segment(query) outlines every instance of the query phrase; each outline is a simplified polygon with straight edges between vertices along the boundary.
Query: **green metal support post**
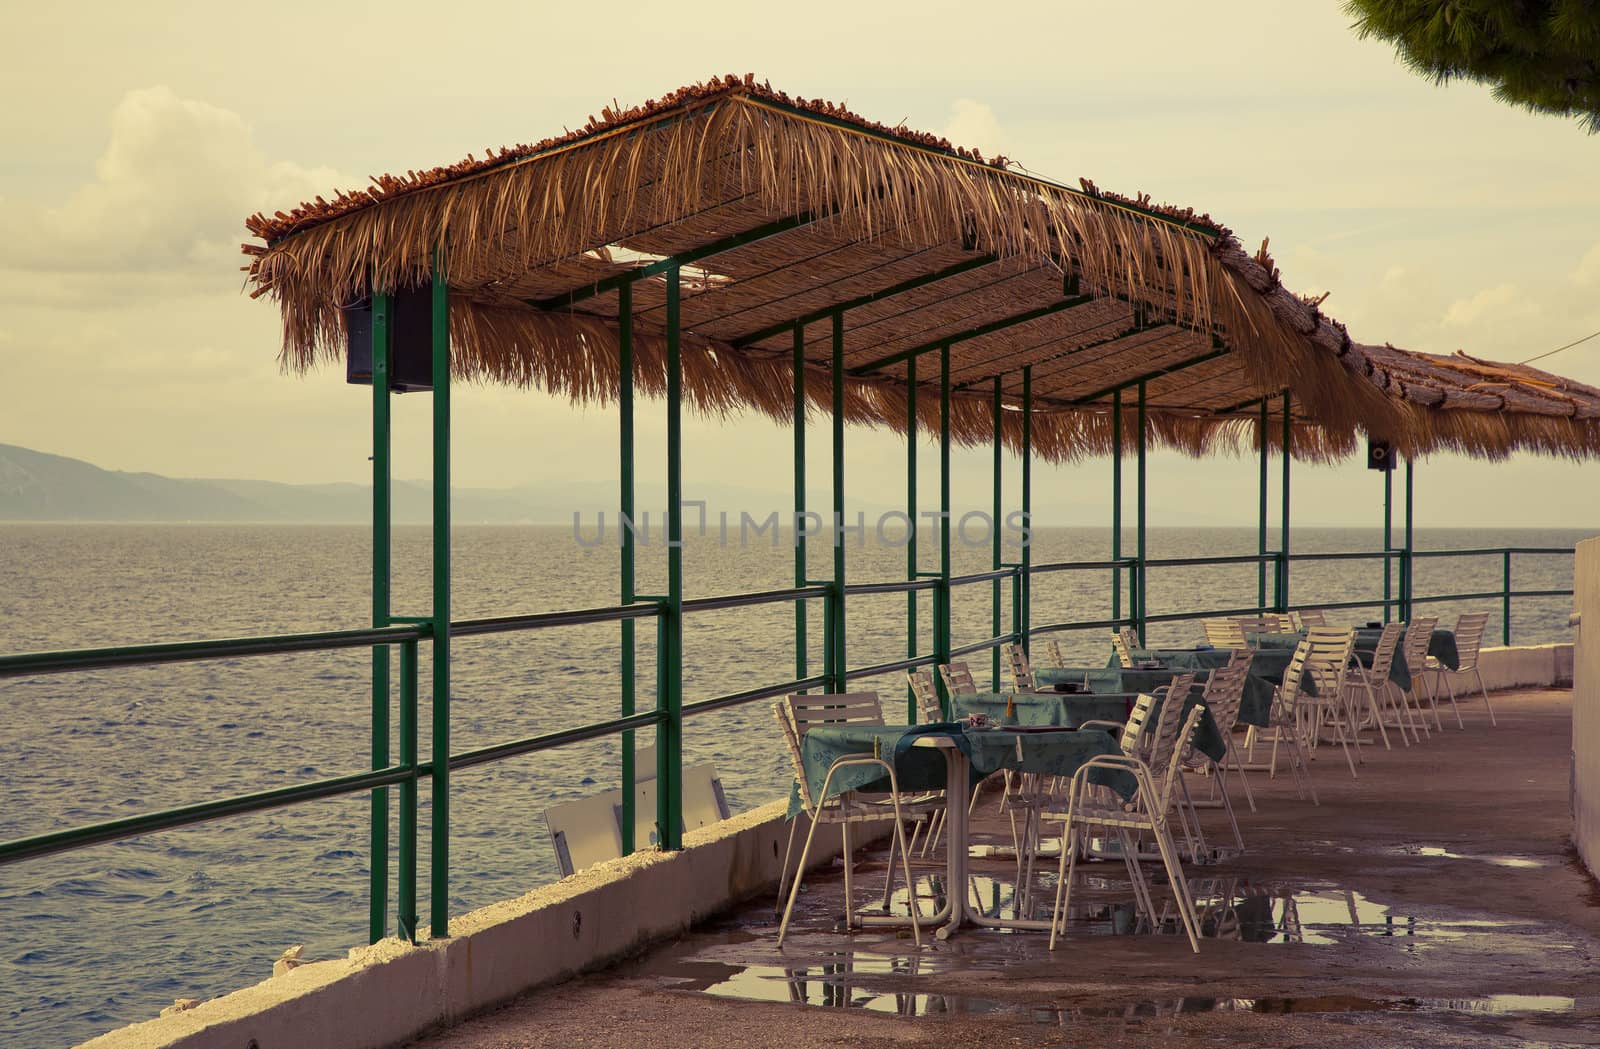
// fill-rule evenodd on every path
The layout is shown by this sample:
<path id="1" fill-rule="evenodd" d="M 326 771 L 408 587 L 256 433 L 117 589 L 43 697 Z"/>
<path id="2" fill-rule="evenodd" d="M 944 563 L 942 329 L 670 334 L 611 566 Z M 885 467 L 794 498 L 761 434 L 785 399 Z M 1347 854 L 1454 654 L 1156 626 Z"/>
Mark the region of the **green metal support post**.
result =
<path id="1" fill-rule="evenodd" d="M 1413 614 L 1414 574 L 1413 497 L 1413 458 L 1408 455 L 1406 460 L 1404 489 L 1405 511 L 1404 536 L 1405 551 L 1402 563 L 1402 582 L 1403 620 L 1409 623 Z"/>
<path id="2" fill-rule="evenodd" d="M 451 641 L 451 436 L 448 288 L 442 249 L 435 254 L 431 288 L 433 410 L 432 517 L 432 714 L 431 753 L 432 799 L 430 917 L 431 935 L 435 938 L 448 938 L 449 900 L 449 836 L 450 828 L 449 763 L 451 743 L 450 693 Z"/>
<path id="3" fill-rule="evenodd" d="M 1021 575 L 1019 581 L 1021 590 L 1020 613 L 1016 628 L 1025 652 L 1031 653 L 1031 552 L 1032 536 L 1031 503 L 1031 422 L 1033 402 L 1031 369 L 1030 365 L 1023 368 L 1023 422 L 1021 482 L 1022 519 L 1026 532 L 1021 550 Z"/>
<path id="4" fill-rule="evenodd" d="M 1112 609 L 1112 619 L 1120 622 L 1122 617 L 1121 606 L 1121 595 L 1122 490 L 1122 424 L 1123 420 L 1122 401 L 1122 389 L 1113 392 L 1112 425 L 1112 514 L 1111 557 L 1116 564 L 1113 568 Z M 1130 605 L 1130 615 L 1134 612 Z"/>
<path id="5" fill-rule="evenodd" d="M 375 293 L 372 299 L 371 359 L 373 395 L 372 400 L 372 626 L 382 628 L 390 625 L 392 541 L 391 526 L 391 435 L 389 378 L 391 294 Z M 389 841 L 388 788 L 378 788 L 371 793 L 369 925 L 369 943 L 381 940 L 387 932 Z M 390 745 L 390 655 L 388 646 L 375 646 L 372 651 L 371 737 L 371 768 L 376 771 L 389 767 Z"/>
<path id="6" fill-rule="evenodd" d="M 1139 382 L 1137 389 L 1137 421 L 1138 433 L 1137 456 L 1137 569 L 1138 589 L 1135 604 L 1136 627 L 1141 645 L 1147 644 L 1146 629 L 1146 611 L 1148 580 L 1146 576 L 1147 532 L 1147 390 L 1145 382 Z"/>
<path id="7" fill-rule="evenodd" d="M 1281 497 L 1282 503 L 1280 580 L 1277 612 L 1287 612 L 1290 603 L 1289 572 L 1291 490 L 1290 485 L 1292 425 L 1291 420 L 1291 393 L 1286 389 L 1282 395 L 1282 458 Z"/>
<path id="8" fill-rule="evenodd" d="M 635 514 L 635 443 L 632 326 L 632 284 L 625 284 L 618 289 L 619 376 L 618 380 L 620 485 L 619 497 L 620 595 L 622 605 L 632 604 L 636 599 L 636 554 L 632 525 Z M 624 856 L 635 852 L 636 756 L 634 731 L 630 730 L 621 734 L 621 792 L 622 798 L 621 849 Z M 621 717 L 630 717 L 636 712 L 636 649 L 635 622 L 630 619 L 621 622 Z"/>
<path id="9" fill-rule="evenodd" d="M 1503 592 L 1502 645 L 1509 647 L 1511 643 L 1512 593 L 1512 553 L 1510 549 L 1506 549 L 1503 554 Z"/>
<path id="10" fill-rule="evenodd" d="M 806 467 L 805 463 L 807 410 L 805 386 L 804 325 L 797 324 L 793 330 L 794 520 L 794 583 L 796 587 L 806 587 L 808 579 L 807 546 L 801 525 L 806 505 Z M 805 599 L 795 601 L 795 679 L 802 680 L 808 676 L 809 659 L 807 629 L 808 607 Z"/>
<path id="11" fill-rule="evenodd" d="M 834 532 L 834 574 L 831 601 L 834 607 L 832 622 L 832 663 L 829 670 L 831 692 L 844 693 L 846 686 L 845 676 L 847 666 L 845 616 L 846 557 L 844 535 L 845 466 L 844 461 L 844 329 L 843 312 L 836 311 L 832 316 L 832 422 L 833 426 L 832 457 Z"/>
<path id="12" fill-rule="evenodd" d="M 951 584 L 951 516 L 950 348 L 948 342 L 940 347 L 940 583 L 936 592 L 935 652 L 939 663 L 949 663 L 952 645 L 951 628 L 952 589 Z M 946 716 L 954 710 L 946 696 Z"/>
<path id="13" fill-rule="evenodd" d="M 399 830 L 397 883 L 398 911 L 397 933 L 402 939 L 415 943 L 418 935 L 417 894 L 417 854 L 418 786 L 416 771 L 418 758 L 418 642 L 411 640 L 402 644 L 400 657 L 399 764 L 411 771 L 411 777 L 399 785 Z"/>
<path id="14" fill-rule="evenodd" d="M 1386 468 L 1383 472 L 1384 488 L 1383 569 L 1384 573 L 1383 590 L 1384 597 L 1383 614 L 1383 622 L 1387 624 L 1391 621 L 1392 582 L 1391 578 L 1392 572 L 1391 552 L 1392 548 L 1392 504 L 1393 494 L 1392 471 Z"/>
<path id="15" fill-rule="evenodd" d="M 913 358 L 907 361 L 906 374 L 907 400 L 906 432 L 907 448 L 907 515 L 910 530 L 907 542 L 907 581 L 914 581 L 918 574 L 917 511 L 917 359 Z M 917 627 L 918 616 L 917 611 L 918 593 L 911 591 L 907 593 L 906 658 L 916 658 L 919 654 Z M 907 686 L 907 717 L 910 724 L 918 723 L 919 719 L 915 693 Z"/>
<path id="16" fill-rule="evenodd" d="M 658 708 L 663 717 L 657 728 L 657 804 L 658 840 L 663 851 L 682 849 L 682 633 L 683 611 L 682 445 L 681 304 L 681 269 L 675 264 L 667 270 L 666 307 L 667 427 L 667 541 L 668 595 L 663 616 L 665 648 L 656 656 L 665 666 L 664 688 L 658 696 Z"/>
<path id="17" fill-rule="evenodd" d="M 1002 548 L 1000 528 L 1002 510 L 1003 426 L 1003 407 L 1001 379 L 997 375 L 994 380 L 992 409 L 994 446 L 992 475 L 993 489 L 991 517 L 992 571 L 999 571 L 1002 566 Z M 992 637 L 1000 636 L 1003 626 L 1002 603 L 1002 581 L 997 577 L 992 582 Z M 993 690 L 999 692 L 1001 684 L 1001 663 L 1000 650 L 997 646 L 992 652 L 992 672 Z"/>
<path id="18" fill-rule="evenodd" d="M 1269 417 L 1268 400 L 1264 397 L 1260 403 L 1258 427 L 1259 463 L 1258 558 L 1258 608 L 1264 610 L 1266 605 L 1267 578 L 1266 563 L 1268 519 L 1269 449 L 1268 435 Z"/>

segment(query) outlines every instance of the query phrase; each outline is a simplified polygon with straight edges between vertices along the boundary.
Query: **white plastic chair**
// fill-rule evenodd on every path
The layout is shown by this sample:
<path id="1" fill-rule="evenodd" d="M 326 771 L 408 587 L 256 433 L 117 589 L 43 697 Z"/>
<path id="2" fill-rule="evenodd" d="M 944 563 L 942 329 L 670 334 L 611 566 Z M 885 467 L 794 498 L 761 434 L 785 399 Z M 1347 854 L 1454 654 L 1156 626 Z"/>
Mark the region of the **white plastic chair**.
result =
<path id="1" fill-rule="evenodd" d="M 1035 678 L 1026 652 L 1017 644 L 1006 642 L 1001 645 L 1002 662 L 1010 675 L 1013 692 L 1032 692 L 1036 690 Z"/>
<path id="2" fill-rule="evenodd" d="M 1411 692 L 1406 702 L 1415 704 L 1422 726 L 1426 729 L 1427 719 L 1423 704 L 1425 698 L 1431 707 L 1434 718 L 1434 727 L 1442 731 L 1442 723 L 1434 690 L 1425 689 L 1426 679 L 1430 672 L 1428 650 L 1437 621 L 1436 617 L 1413 618 L 1408 625 L 1402 648 L 1411 679 Z"/>
<path id="3" fill-rule="evenodd" d="M 1300 623 L 1300 628 L 1328 626 L 1325 611 L 1318 609 L 1303 609 L 1295 613 Z"/>
<path id="4" fill-rule="evenodd" d="M 824 824 L 840 825 L 844 852 L 845 915 L 847 928 L 854 927 L 852 827 L 858 824 L 893 820 L 894 828 L 883 900 L 886 908 L 891 896 L 896 854 L 900 857 L 901 872 L 906 881 L 914 941 L 920 946 L 920 921 L 916 888 L 910 871 L 909 850 L 903 829 L 904 819 L 927 820 L 935 804 L 925 796 L 911 799 L 901 794 L 892 762 L 869 753 L 845 755 L 834 761 L 826 774 L 819 799 L 812 794 L 802 761 L 801 744 L 806 733 L 817 726 L 850 724 L 872 726 L 884 724 L 877 693 L 791 695 L 772 706 L 790 754 L 802 806 L 811 823 L 794 874 L 779 930 L 778 943 L 781 947 L 804 874 L 817 827 Z M 852 791 L 829 798 L 828 794 L 834 775 L 843 768 L 877 765 L 885 771 L 891 787 L 888 794 L 859 795 Z M 791 821 L 788 847 L 780 875 L 779 896 L 781 900 L 797 821 Z"/>
<path id="5" fill-rule="evenodd" d="M 1125 629 L 1112 631 L 1112 643 L 1120 666 L 1128 670 L 1135 666 L 1132 650 L 1139 646 L 1130 643 L 1127 635 L 1132 632 Z"/>
<path id="6" fill-rule="evenodd" d="M 1351 677 L 1359 677 L 1359 683 L 1347 680 L 1346 689 L 1364 688 L 1369 696 L 1382 696 L 1382 701 L 1372 700 L 1378 705 L 1374 714 L 1381 729 L 1383 723 L 1380 711 L 1386 710 L 1392 713 L 1403 744 L 1409 748 L 1410 742 L 1407 730 L 1420 742 L 1421 736 L 1404 697 L 1390 679 L 1394 659 L 1405 630 L 1404 624 L 1390 623 L 1383 628 L 1374 650 L 1372 667 L 1362 667 L 1359 662 L 1351 667 Z"/>
<path id="7" fill-rule="evenodd" d="M 1246 647 L 1244 632 L 1237 621 L 1232 619 L 1213 618 L 1201 620 L 1206 642 L 1219 649 L 1236 649 Z"/>
<path id="8" fill-rule="evenodd" d="M 1058 639 L 1048 639 L 1042 642 L 1035 642 L 1035 647 L 1042 645 L 1045 653 L 1050 661 L 1050 665 L 1057 668 L 1065 668 L 1067 665 L 1063 657 Z"/>
<path id="9" fill-rule="evenodd" d="M 1275 778 L 1279 745 L 1284 745 L 1299 796 L 1303 801 L 1308 789 L 1314 805 L 1320 805 L 1309 775 L 1309 746 L 1305 732 L 1306 717 L 1302 713 L 1302 704 L 1305 698 L 1302 683 L 1311 647 L 1309 641 L 1302 641 L 1296 648 L 1286 669 L 1281 683 L 1275 692 L 1269 716 L 1269 729 L 1272 733 L 1272 748 L 1268 766 L 1270 778 Z"/>
<path id="10" fill-rule="evenodd" d="M 1208 773 L 1228 817 L 1238 848 L 1242 851 L 1245 847 L 1227 788 L 1226 779 L 1227 767 L 1231 762 L 1242 783 L 1252 812 L 1256 810 L 1253 797 L 1233 745 L 1233 732 L 1237 721 L 1243 693 L 1254 652 L 1249 649 L 1237 649 L 1232 654 L 1227 666 L 1213 670 L 1205 683 L 1202 700 L 1211 712 L 1227 751 L 1220 762 L 1190 746 L 1184 751 L 1183 766 L 1186 771 Z M 1197 807 L 1184 784 L 1184 793 L 1192 812 Z"/>
<path id="11" fill-rule="evenodd" d="M 1313 750 L 1318 746 L 1324 725 L 1331 727 L 1344 752 L 1353 777 L 1357 776 L 1355 761 L 1351 753 L 1351 743 L 1358 730 L 1357 720 L 1347 684 L 1350 663 L 1353 659 L 1354 631 L 1334 628 L 1310 628 L 1305 643 L 1308 647 L 1305 665 L 1310 672 L 1315 686 L 1315 696 L 1302 696 L 1301 705 L 1311 715 L 1310 740 Z M 1360 744 L 1358 736 L 1355 740 L 1357 758 Z"/>
<path id="12" fill-rule="evenodd" d="M 1470 675 L 1475 678 L 1493 726 L 1497 723 L 1478 664 L 1478 660 L 1488 617 L 1487 613 L 1468 613 L 1458 616 L 1454 631 L 1459 657 L 1458 666 L 1452 670 L 1433 658 L 1428 656 L 1427 667 L 1445 686 L 1460 727 L 1464 727 L 1459 710 L 1459 703 L 1451 679 L 1458 675 Z"/>
<path id="13" fill-rule="evenodd" d="M 1073 775 L 1065 811 L 1047 811 L 1043 818 L 1063 824 L 1055 904 L 1052 913 L 1049 949 L 1053 950 L 1070 911 L 1072 882 L 1081 841 L 1096 826 L 1116 832 L 1137 900 L 1154 923 L 1159 920 L 1140 866 L 1136 836 L 1147 832 L 1156 843 L 1177 907 L 1178 915 L 1194 951 L 1198 953 L 1200 932 L 1193 902 L 1169 827 L 1184 749 L 1192 743 L 1194 732 L 1204 713 L 1203 705 L 1196 704 L 1181 724 L 1167 729 L 1158 725 L 1149 762 L 1127 755 L 1099 755 L 1084 763 Z M 1087 776 L 1098 768 L 1133 774 L 1137 786 L 1132 802 L 1122 803 L 1103 801 L 1091 795 Z M 1135 710 L 1143 707 L 1146 718 L 1154 697 L 1141 696 Z M 1162 709 L 1182 707 L 1170 694 Z"/>
<path id="14" fill-rule="evenodd" d="M 938 665 L 939 674 L 949 695 L 975 695 L 977 691 L 975 682 L 968 666 L 964 661 Z"/>

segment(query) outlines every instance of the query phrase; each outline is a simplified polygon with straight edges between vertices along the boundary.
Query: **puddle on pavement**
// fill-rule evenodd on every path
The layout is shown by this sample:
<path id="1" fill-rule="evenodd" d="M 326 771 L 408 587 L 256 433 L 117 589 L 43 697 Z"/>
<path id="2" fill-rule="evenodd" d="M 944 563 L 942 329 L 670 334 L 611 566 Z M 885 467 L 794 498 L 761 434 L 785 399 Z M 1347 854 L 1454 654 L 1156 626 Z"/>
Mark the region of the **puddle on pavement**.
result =
<path id="1" fill-rule="evenodd" d="M 964 1015 L 1005 1015 L 1038 1023 L 1063 1025 L 1074 1021 L 1137 1020 L 1220 1012 L 1269 1014 L 1390 1012 L 1407 1013 L 1443 1013 L 1503 1017 L 1560 1015 L 1578 1012 L 1579 1001 L 1572 997 L 1545 995 L 1495 995 L 1473 998 L 1372 998 L 1345 996 L 1286 998 L 1227 998 L 1187 997 L 1079 1007 L 1009 1002 L 977 997 L 883 987 L 874 977 L 919 975 L 919 960 L 914 956 L 896 958 L 853 955 L 841 952 L 826 961 L 794 966 L 746 965 L 684 961 L 658 967 L 655 973 L 665 988 L 745 1001 L 784 1002 L 823 1008 L 856 1009 L 912 1017 Z"/>
<path id="2" fill-rule="evenodd" d="M 1389 851 L 1393 854 L 1457 860 L 1471 860 L 1511 869 L 1535 869 L 1550 866 L 1549 862 L 1524 856 L 1502 855 L 1468 854 L 1457 853 L 1440 846 L 1405 845 Z"/>
<path id="3" fill-rule="evenodd" d="M 1202 937 L 1255 943 L 1333 945 L 1388 939 L 1410 954 L 1474 936 L 1504 935 L 1523 936 L 1548 934 L 1550 930 L 1537 922 L 1414 915 L 1369 899 L 1359 892 L 1327 885 L 1299 886 L 1254 883 L 1247 878 L 1191 878 L 1188 884 L 1199 913 Z M 1146 867 L 1152 899 L 1158 913 L 1154 921 L 1136 907 L 1128 880 L 1080 872 L 1075 880 L 1067 925 L 1067 935 L 1183 935 L 1166 883 Z M 973 873 L 967 883 L 968 904 L 974 911 L 996 919 L 1048 921 L 1054 905 L 1056 878 L 1053 870 L 1037 874 L 1020 900 L 1015 877 Z M 917 878 L 919 912 L 929 918 L 946 903 L 945 880 L 937 875 Z M 909 916 L 909 895 L 902 886 L 892 894 L 888 914 Z M 859 915 L 883 915 L 882 906 L 860 906 Z M 816 925 L 796 912 L 797 930 Z M 1571 943 L 1549 942 L 1551 950 L 1574 950 Z M 844 931 L 843 918 L 835 912 L 832 931 Z M 827 905 L 817 899 L 807 909 Z"/>

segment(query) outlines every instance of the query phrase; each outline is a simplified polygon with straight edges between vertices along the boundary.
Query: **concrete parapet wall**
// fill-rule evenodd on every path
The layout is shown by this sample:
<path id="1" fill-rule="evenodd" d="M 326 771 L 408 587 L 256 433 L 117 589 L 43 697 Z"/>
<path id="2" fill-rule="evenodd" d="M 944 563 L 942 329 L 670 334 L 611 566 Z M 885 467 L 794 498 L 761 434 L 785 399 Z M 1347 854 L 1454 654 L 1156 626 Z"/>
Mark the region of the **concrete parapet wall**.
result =
<path id="1" fill-rule="evenodd" d="M 1479 652 L 1479 668 L 1487 688 L 1492 691 L 1532 687 L 1566 687 L 1572 683 L 1573 645 L 1569 643 L 1534 646 L 1486 647 Z M 1452 682 L 1460 692 L 1463 677 L 1455 677 Z"/>
<path id="2" fill-rule="evenodd" d="M 185 1010 L 108 1033 L 83 1044 L 86 1049 L 382 1049 L 493 1006 L 525 992 L 622 958 L 776 885 L 789 831 L 781 801 L 685 835 L 685 849 L 677 853 L 646 852 L 604 863 L 519 897 L 470 912 L 450 922 L 451 938 L 412 946 L 393 939 L 352 950 L 347 958 L 305 964 L 263 982 Z M 812 865 L 829 861 L 842 850 L 837 826 L 819 827 Z M 798 853 L 807 825 L 801 817 L 795 849 Z"/>
<path id="3" fill-rule="evenodd" d="M 1572 782 L 1573 838 L 1580 855 L 1592 873 L 1600 875 L 1600 538 L 1578 543 L 1575 560 L 1575 604 L 1580 619 L 1574 660 Z"/>

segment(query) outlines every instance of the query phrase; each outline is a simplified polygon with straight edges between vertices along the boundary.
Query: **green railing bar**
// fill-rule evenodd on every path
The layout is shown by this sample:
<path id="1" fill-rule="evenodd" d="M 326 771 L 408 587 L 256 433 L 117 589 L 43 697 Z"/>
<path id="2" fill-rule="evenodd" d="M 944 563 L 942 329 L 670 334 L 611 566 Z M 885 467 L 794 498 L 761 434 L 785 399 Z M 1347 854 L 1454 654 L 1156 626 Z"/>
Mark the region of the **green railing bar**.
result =
<path id="1" fill-rule="evenodd" d="M 389 627 L 391 572 L 391 435 L 389 373 L 391 340 L 389 331 L 392 296 L 381 292 L 373 295 L 370 345 L 372 376 L 372 582 L 371 603 L 372 625 L 377 628 Z M 389 830 L 387 790 L 379 789 L 371 794 L 369 850 L 369 943 L 376 943 L 387 935 Z M 371 652 L 372 668 L 370 727 L 370 768 L 375 770 L 389 767 L 390 652 L 388 646 L 375 646 Z"/>
<path id="2" fill-rule="evenodd" d="M 1122 495 L 1122 454 L 1123 448 L 1122 425 L 1123 421 L 1122 390 L 1113 390 L 1112 421 L 1112 501 L 1111 555 L 1112 577 L 1111 608 L 1113 620 L 1122 620 L 1121 567 L 1126 562 L 1130 567 L 1137 562 L 1123 558 L 1121 553 L 1123 500 Z"/>
<path id="3" fill-rule="evenodd" d="M 412 770 L 397 766 L 386 769 L 370 771 L 205 802 L 17 839 L 0 843 L 0 866 L 40 857 L 160 831 L 190 826 L 228 816 L 259 812 L 294 804 L 367 791 L 404 781 L 413 775 Z"/>
<path id="4" fill-rule="evenodd" d="M 1267 570 L 1266 566 L 1268 519 L 1269 451 L 1268 431 L 1269 421 L 1269 407 L 1267 399 L 1263 398 L 1260 402 L 1257 432 L 1259 447 L 1259 495 L 1258 518 L 1258 604 L 1263 610 L 1266 606 L 1267 582 Z"/>
<path id="5" fill-rule="evenodd" d="M 946 342 L 940 345 L 940 430 L 939 439 L 940 503 L 939 532 L 939 588 L 935 591 L 934 614 L 934 654 L 938 663 L 950 662 L 952 609 L 951 568 L 951 443 L 950 430 L 951 408 L 951 377 L 950 343 Z M 950 716 L 953 709 L 942 680 L 936 673 L 936 682 L 946 718 Z"/>
<path id="6" fill-rule="evenodd" d="M 1512 584 L 1512 553 L 1508 549 L 1503 556 L 1503 589 L 1504 595 L 1502 608 L 1503 612 L 1502 629 L 1503 645 L 1510 646 L 1512 606 L 1511 602 Z"/>
<path id="7" fill-rule="evenodd" d="M 1278 563 L 1276 586 L 1276 598 L 1279 613 L 1287 611 L 1290 595 L 1290 582 L 1289 563 L 1291 559 L 1291 485 L 1292 441 L 1291 394 L 1287 388 L 1282 393 L 1282 411 L 1281 516 L 1281 534 L 1280 551 L 1283 557 Z"/>
<path id="8" fill-rule="evenodd" d="M 684 716 L 727 708 L 778 696 L 803 692 L 813 688 L 825 687 L 827 678 L 823 675 L 817 675 L 778 684 L 766 686 L 687 704 L 682 708 Z"/>
<path id="9" fill-rule="evenodd" d="M 555 732 L 503 742 L 453 755 L 449 760 L 450 771 L 458 771 L 556 747 L 639 729 L 665 725 L 668 719 L 665 712 L 658 710 L 647 710 L 630 716 L 571 728 Z"/>
<path id="10" fill-rule="evenodd" d="M 1135 571 L 1138 579 L 1138 594 L 1133 609 L 1140 644 L 1146 643 L 1147 581 L 1145 573 L 1148 562 L 1147 551 L 1147 442 L 1148 438 L 1147 387 L 1143 380 L 1137 383 L 1137 403 L 1136 516 L 1136 555 L 1138 566 Z"/>
<path id="11" fill-rule="evenodd" d="M 1422 558 L 1461 556 L 1497 556 L 1506 554 L 1553 555 L 1573 555 L 1576 549 L 1565 547 L 1500 547 L 1496 548 L 1477 548 L 1434 550 L 1417 550 L 1413 556 Z"/>
<path id="12" fill-rule="evenodd" d="M 695 612 L 745 607 L 795 600 L 799 601 L 828 597 L 830 583 L 768 591 L 683 600 L 684 612 Z"/>
<path id="13" fill-rule="evenodd" d="M 844 676 L 847 681 L 890 674 L 923 666 L 933 665 L 936 661 L 933 655 L 920 655 L 846 670 Z"/>
<path id="14" fill-rule="evenodd" d="M 983 641 L 976 642 L 954 648 L 950 652 L 949 659 L 993 648 L 1003 643 L 1019 641 L 1019 636 L 1013 632 L 996 636 Z"/>
<path id="15" fill-rule="evenodd" d="M 986 254 L 957 263 L 934 272 L 913 277 L 888 287 L 814 310 L 792 320 L 772 325 L 731 341 L 734 348 L 743 348 L 776 336 L 792 328 L 824 320 L 838 312 L 852 310 L 909 291 L 942 281 L 991 264 L 997 260 L 997 256 Z"/>
<path id="16" fill-rule="evenodd" d="M 1022 548 L 1019 580 L 1021 596 L 1015 626 L 1022 639 L 1021 643 L 1027 651 L 1031 613 L 1031 572 L 1032 538 L 1031 502 L 1032 416 L 1033 410 L 1032 365 L 1023 367 L 1023 429 L 1021 491 L 1023 522 L 1028 531 L 1027 541 Z"/>
<path id="17" fill-rule="evenodd" d="M 85 649 L 25 653 L 0 657 L 0 678 L 193 661 L 333 650 L 404 642 L 426 636 L 430 632 L 413 625 L 241 638 L 217 639 Z"/>

